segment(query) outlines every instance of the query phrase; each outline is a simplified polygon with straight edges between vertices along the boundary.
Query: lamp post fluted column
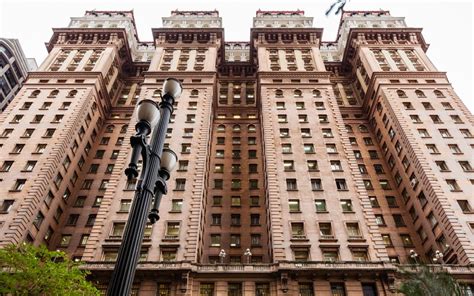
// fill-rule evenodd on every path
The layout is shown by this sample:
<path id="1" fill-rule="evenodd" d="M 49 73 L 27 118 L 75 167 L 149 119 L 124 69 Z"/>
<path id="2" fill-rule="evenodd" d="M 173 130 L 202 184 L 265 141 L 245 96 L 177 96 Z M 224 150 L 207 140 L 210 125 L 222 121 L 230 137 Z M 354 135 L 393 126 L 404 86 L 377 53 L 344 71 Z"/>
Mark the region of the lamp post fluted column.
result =
<path id="1" fill-rule="evenodd" d="M 182 88 L 181 84 L 177 79 L 168 78 L 163 85 L 163 93 L 159 108 L 150 100 L 142 100 L 147 102 L 138 111 L 139 121 L 136 128 L 138 133 L 131 140 L 133 148 L 131 162 L 125 172 L 130 180 L 138 176 L 137 165 L 139 154 L 143 156 L 143 168 L 137 186 L 129 216 L 124 232 L 122 244 L 119 249 L 116 263 L 108 289 L 107 296 L 128 296 L 132 286 L 136 269 L 140 255 L 144 232 L 147 222 L 147 217 L 155 192 L 155 187 L 159 189 L 159 196 L 166 194 L 164 181 L 159 173 L 162 168 L 162 156 L 166 132 L 170 117 L 173 112 L 173 104 L 176 98 L 181 94 Z M 150 146 L 146 142 L 146 136 L 153 130 Z M 153 123 L 157 117 L 161 117 L 156 128 Z M 164 166 L 174 166 L 176 159 L 170 163 Z M 167 167 L 163 169 L 169 172 L 172 168 Z"/>

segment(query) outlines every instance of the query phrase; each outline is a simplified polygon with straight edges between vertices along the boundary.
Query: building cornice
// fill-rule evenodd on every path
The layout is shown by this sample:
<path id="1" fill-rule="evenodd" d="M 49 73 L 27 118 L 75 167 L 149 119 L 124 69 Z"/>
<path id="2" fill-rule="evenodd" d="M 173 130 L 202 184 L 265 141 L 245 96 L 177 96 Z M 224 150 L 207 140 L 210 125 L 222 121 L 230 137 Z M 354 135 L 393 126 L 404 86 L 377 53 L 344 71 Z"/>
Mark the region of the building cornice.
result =
<path id="1" fill-rule="evenodd" d="M 349 31 L 343 57 L 343 62 L 348 63 L 355 55 L 359 46 L 362 45 L 368 45 L 389 46 L 394 45 L 398 46 L 403 45 L 420 45 L 425 52 L 429 46 L 425 41 L 423 37 L 421 28 L 351 28 Z M 384 43 L 388 41 L 389 43 Z"/>

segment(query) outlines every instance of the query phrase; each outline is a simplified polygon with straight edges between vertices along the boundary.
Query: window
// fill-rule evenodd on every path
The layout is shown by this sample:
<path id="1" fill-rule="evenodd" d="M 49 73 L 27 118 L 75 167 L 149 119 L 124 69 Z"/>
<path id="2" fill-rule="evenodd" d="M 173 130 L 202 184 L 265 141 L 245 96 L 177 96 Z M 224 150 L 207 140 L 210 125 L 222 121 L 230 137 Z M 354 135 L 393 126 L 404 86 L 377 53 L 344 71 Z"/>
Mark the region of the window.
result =
<path id="1" fill-rule="evenodd" d="M 280 137 L 282 138 L 286 138 L 290 136 L 289 131 L 289 129 L 287 128 L 281 128 L 280 131 Z"/>
<path id="2" fill-rule="evenodd" d="M 321 222 L 320 224 L 319 222 L 319 227 L 321 239 L 332 239 L 334 238 L 332 230 L 332 226 L 331 223 Z"/>
<path id="3" fill-rule="evenodd" d="M 175 189 L 177 191 L 184 191 L 185 189 L 186 179 L 176 179 L 176 183 L 174 184 L 176 184 Z"/>
<path id="4" fill-rule="evenodd" d="M 460 129 L 460 133 L 462 134 L 464 138 L 472 138 L 473 136 L 469 130 L 467 129 Z"/>
<path id="5" fill-rule="evenodd" d="M 442 138 L 452 138 L 452 137 L 448 130 L 446 129 L 439 129 L 439 133 L 441 134 Z"/>
<path id="6" fill-rule="evenodd" d="M 221 238 L 220 234 L 211 234 L 211 247 L 219 247 L 221 244 Z"/>
<path id="7" fill-rule="evenodd" d="M 426 129 L 418 129 L 418 131 L 419 135 L 423 138 L 429 138 L 430 136 L 430 135 Z"/>
<path id="8" fill-rule="evenodd" d="M 65 247 L 69 246 L 70 241 L 72 236 L 69 234 L 63 234 L 61 237 L 60 244 L 58 244 L 62 247 Z"/>
<path id="9" fill-rule="evenodd" d="M 351 200 L 341 200 L 340 202 L 343 212 L 353 212 L 353 208 Z"/>
<path id="10" fill-rule="evenodd" d="M 287 120 L 287 115 L 283 115 L 279 114 L 277 117 L 277 122 L 280 123 L 285 123 L 289 122 Z"/>
<path id="11" fill-rule="evenodd" d="M 14 202 L 14 200 L 4 200 L 2 204 L 0 209 L 0 213 L 7 213 L 12 209 Z"/>
<path id="12" fill-rule="evenodd" d="M 397 90 L 397 94 L 399 98 L 407 98 L 407 97 L 406 93 L 402 90 Z"/>
<path id="13" fill-rule="evenodd" d="M 14 191 L 20 191 L 24 188 L 26 181 L 26 179 L 17 179 L 12 189 Z"/>
<path id="14" fill-rule="evenodd" d="M 307 161 L 308 171 L 319 171 L 318 164 L 316 160 L 309 160 Z"/>
<path id="15" fill-rule="evenodd" d="M 375 215 L 376 224 L 380 226 L 384 226 L 386 225 L 384 220 L 383 215 Z"/>
<path id="16" fill-rule="evenodd" d="M 473 171 L 471 164 L 467 161 L 460 161 L 458 162 L 461 167 L 465 172 L 469 172 Z"/>
<path id="17" fill-rule="evenodd" d="M 124 200 L 122 200 L 120 201 L 120 205 L 119 212 L 129 212 L 129 211 L 131 207 L 132 201 L 128 199 Z"/>
<path id="18" fill-rule="evenodd" d="M 240 207 L 241 205 L 241 197 L 239 196 L 232 196 L 231 199 L 231 206 L 234 207 Z"/>
<path id="19" fill-rule="evenodd" d="M 472 212 L 472 208 L 469 203 L 468 200 L 457 200 L 458 204 L 463 212 L 466 213 L 470 213 Z"/>
<path id="20" fill-rule="evenodd" d="M 449 144 L 448 146 L 452 153 L 455 154 L 462 154 L 462 152 L 459 148 L 457 144 Z"/>
<path id="21" fill-rule="evenodd" d="M 422 122 L 419 116 L 417 115 L 410 115 L 410 120 L 411 118 L 412 123 L 422 123 Z"/>
<path id="22" fill-rule="evenodd" d="M 434 109 L 432 105 L 428 102 L 423 102 L 422 104 L 425 110 L 432 110 Z"/>
<path id="23" fill-rule="evenodd" d="M 366 166 L 362 164 L 360 164 L 358 165 L 359 171 L 361 174 L 367 174 L 368 172 Z"/>
<path id="24" fill-rule="evenodd" d="M 249 164 L 249 173 L 256 173 L 258 172 L 258 168 L 257 164 Z"/>
<path id="25" fill-rule="evenodd" d="M 349 238 L 350 239 L 358 239 L 362 238 L 361 232 L 360 231 L 359 226 L 357 222 L 349 222 L 351 223 L 346 223 L 346 227 Z"/>
<path id="26" fill-rule="evenodd" d="M 232 179 L 231 182 L 231 189 L 236 190 L 242 189 L 241 188 L 241 180 L 239 179 Z"/>
<path id="27" fill-rule="evenodd" d="M 86 200 L 86 196 L 78 196 L 74 204 L 74 207 L 79 207 L 79 208 L 84 206 Z M 53 196 L 51 192 L 49 192 L 48 195 L 50 199 L 54 198 L 54 194 Z M 46 203 L 46 200 L 45 201 Z"/>
<path id="28" fill-rule="evenodd" d="M 383 190 L 391 190 L 391 187 L 388 181 L 388 180 L 381 179 L 383 180 L 379 180 L 380 185 Z"/>
<path id="29" fill-rule="evenodd" d="M 249 189 L 253 190 L 254 189 L 258 189 L 258 180 L 256 179 L 250 179 L 249 182 Z"/>
<path id="30" fill-rule="evenodd" d="M 286 179 L 287 189 L 287 191 L 293 191 L 297 190 L 297 183 L 296 179 Z"/>
<path id="31" fill-rule="evenodd" d="M 23 171 L 28 172 L 32 172 L 37 162 L 35 161 L 27 161 L 27 162 L 24 168 L 23 167 Z"/>
<path id="32" fill-rule="evenodd" d="M 413 245 L 413 243 L 411 237 L 407 234 L 400 234 L 400 237 L 402 241 L 403 246 L 406 247 L 412 247 Z"/>
<path id="33" fill-rule="evenodd" d="M 319 123 L 326 123 L 330 122 L 328 120 L 328 116 L 326 115 L 318 115 L 318 119 Z"/>
<path id="34" fill-rule="evenodd" d="M 393 245 L 390 235 L 391 234 L 381 234 L 382 238 L 382 240 L 385 246 L 390 247 L 394 246 Z"/>
<path id="35" fill-rule="evenodd" d="M 184 154 L 189 154 L 191 151 L 191 144 L 185 143 L 186 144 L 181 144 L 181 153 Z"/>
<path id="36" fill-rule="evenodd" d="M 403 102 L 403 107 L 404 105 L 405 110 L 410 110 L 414 109 L 412 104 L 409 102 Z"/>
<path id="37" fill-rule="evenodd" d="M 435 144 L 426 144 L 426 146 L 427 148 L 431 155 L 432 154 L 439 154 L 439 150 L 437 148 Z"/>
<path id="38" fill-rule="evenodd" d="M 309 259 L 309 251 L 306 249 L 298 249 L 293 251 L 295 256 L 295 261 L 301 262 L 308 261 Z"/>
<path id="39" fill-rule="evenodd" d="M 393 214 L 392 216 L 394 220 L 396 228 L 397 227 L 405 227 L 406 225 L 402 216 L 403 215 L 397 214 Z"/>
<path id="40" fill-rule="evenodd" d="M 415 90 L 415 94 L 416 94 L 418 98 L 426 98 L 426 97 L 423 91 L 419 90 Z"/>
<path id="41" fill-rule="evenodd" d="M 214 179 L 214 189 L 223 189 L 223 180 L 221 179 Z"/>
<path id="42" fill-rule="evenodd" d="M 177 239 L 179 235 L 180 227 L 180 223 L 178 222 L 167 222 L 166 230 L 165 239 Z"/>
<path id="43" fill-rule="evenodd" d="M 344 283 L 330 283 L 331 291 L 332 296 L 346 296 L 345 287 Z"/>
<path id="44" fill-rule="evenodd" d="M 324 102 L 315 102 L 316 109 L 319 110 L 325 110 Z"/>
<path id="45" fill-rule="evenodd" d="M 433 123 L 438 124 L 442 124 L 443 122 L 438 115 L 430 115 L 430 117 L 433 122 Z"/>
<path id="46" fill-rule="evenodd" d="M 14 162 L 15 161 L 4 161 L 4 163 L 3 163 L 1 168 L 0 169 L 1 172 L 6 172 L 10 171 L 11 168 Z"/>
<path id="47" fill-rule="evenodd" d="M 19 123 L 23 117 L 23 115 L 15 115 L 11 121 L 9 122 L 12 123 Z"/>
<path id="48" fill-rule="evenodd" d="M 25 145 L 26 144 L 16 144 L 11 152 L 13 154 L 17 154 L 21 153 Z"/>
<path id="49" fill-rule="evenodd" d="M 257 157 L 256 152 L 256 150 L 248 150 L 248 155 L 249 159 L 252 159 Z"/>
<path id="50" fill-rule="evenodd" d="M 435 161 L 435 163 L 438 168 L 441 172 L 445 171 L 449 171 L 449 169 L 445 161 Z"/>
<path id="51" fill-rule="evenodd" d="M 326 144 L 326 152 L 329 154 L 333 154 L 338 153 L 337 151 L 336 144 Z M 314 153 L 314 148 L 313 151 Z"/>
<path id="52" fill-rule="evenodd" d="M 240 247 L 240 234 L 230 234 L 230 247 Z"/>
<path id="53" fill-rule="evenodd" d="M 444 94 L 440 91 L 438 90 L 434 90 L 434 93 L 437 98 L 445 98 Z"/>
<path id="54" fill-rule="evenodd" d="M 446 182 L 448 184 L 448 188 L 452 191 L 461 191 L 461 189 L 457 183 L 457 181 L 453 179 L 447 179 Z"/>
<path id="55" fill-rule="evenodd" d="M 95 222 L 96 216 L 98 215 L 94 214 L 90 214 L 88 217 L 86 224 L 86 226 L 93 226 L 93 225 Z"/>
<path id="56" fill-rule="evenodd" d="M 294 239 L 305 239 L 306 237 L 304 231 L 304 224 L 300 222 L 292 222 L 291 225 L 291 238 Z"/>
<path id="57" fill-rule="evenodd" d="M 348 190 L 347 183 L 346 185 L 346 180 L 344 179 L 335 179 L 335 183 L 336 183 L 337 190 Z"/>
<path id="58" fill-rule="evenodd" d="M 311 137 L 311 132 L 309 128 L 302 128 L 300 131 L 301 135 L 303 138 L 307 138 Z"/>
<path id="59" fill-rule="evenodd" d="M 321 179 L 311 179 L 311 187 L 313 191 L 318 191 L 323 190 L 322 183 Z"/>
<path id="60" fill-rule="evenodd" d="M 379 158 L 376 150 L 369 150 L 368 153 L 369 151 L 369 155 L 371 159 L 377 159 Z"/>
<path id="61" fill-rule="evenodd" d="M 33 123 L 40 123 L 42 119 L 44 116 L 45 115 L 36 115 L 32 118 L 34 119 L 30 122 Z"/>
<path id="62" fill-rule="evenodd" d="M 327 212 L 326 203 L 326 201 L 321 199 L 317 199 L 319 200 L 315 200 L 316 213 L 317 212 Z"/>
<path id="63" fill-rule="evenodd" d="M 224 156 L 224 150 L 216 150 L 216 158 L 223 158 Z"/>
<path id="64" fill-rule="evenodd" d="M 371 205 L 372 208 L 377 208 L 381 206 L 379 204 L 376 196 L 369 196 L 369 198 Z"/>
<path id="65" fill-rule="evenodd" d="M 351 250 L 354 262 L 355 261 L 359 261 L 363 262 L 368 261 L 368 257 L 367 250 L 363 249 L 355 249 Z"/>
<path id="66" fill-rule="evenodd" d="M 289 200 L 289 211 L 292 212 L 298 212 L 302 211 L 300 209 L 300 201 L 296 199 L 291 199 L 293 200 Z"/>
<path id="67" fill-rule="evenodd" d="M 35 227 L 39 229 L 44 220 L 44 216 L 41 211 L 39 212 L 38 212 L 33 222 L 33 225 L 35 225 Z"/>
<path id="68" fill-rule="evenodd" d="M 80 215 L 78 214 L 70 214 L 68 218 L 66 224 L 67 225 L 71 226 L 75 226 L 76 225 Z"/>
<path id="69" fill-rule="evenodd" d="M 103 181 L 102 179 L 99 187 L 99 190 L 106 190 L 108 185 L 109 181 L 108 179 L 103 179 Z"/>

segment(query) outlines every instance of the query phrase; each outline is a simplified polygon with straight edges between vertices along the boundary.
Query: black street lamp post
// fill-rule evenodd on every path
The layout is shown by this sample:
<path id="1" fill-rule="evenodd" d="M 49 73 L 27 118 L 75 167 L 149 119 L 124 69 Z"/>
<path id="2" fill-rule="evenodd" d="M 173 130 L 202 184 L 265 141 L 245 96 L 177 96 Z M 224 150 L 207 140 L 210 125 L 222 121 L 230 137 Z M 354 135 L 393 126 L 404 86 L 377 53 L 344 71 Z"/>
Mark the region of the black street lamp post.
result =
<path id="1" fill-rule="evenodd" d="M 123 240 L 119 249 L 116 263 L 108 289 L 107 296 L 128 296 L 132 286 L 137 265 L 140 255 L 141 247 L 148 216 L 152 224 L 159 220 L 158 209 L 162 196 L 167 193 L 166 181 L 169 179 L 170 173 L 176 165 L 177 157 L 175 153 L 168 149 L 163 149 L 168 123 L 173 110 L 173 103 L 182 93 L 182 85 L 177 79 L 169 78 L 163 83 L 162 100 L 158 105 L 154 100 L 145 99 L 138 102 L 138 122 L 136 126 L 136 134 L 131 137 L 131 144 L 133 148 L 130 163 L 125 172 L 129 180 L 138 177 L 138 160 L 141 153 L 143 161 L 143 166 L 140 177 L 137 183 L 135 195 L 123 236 Z M 153 131 L 150 144 L 145 139 Z M 150 214 L 148 212 L 154 197 L 154 202 Z"/>

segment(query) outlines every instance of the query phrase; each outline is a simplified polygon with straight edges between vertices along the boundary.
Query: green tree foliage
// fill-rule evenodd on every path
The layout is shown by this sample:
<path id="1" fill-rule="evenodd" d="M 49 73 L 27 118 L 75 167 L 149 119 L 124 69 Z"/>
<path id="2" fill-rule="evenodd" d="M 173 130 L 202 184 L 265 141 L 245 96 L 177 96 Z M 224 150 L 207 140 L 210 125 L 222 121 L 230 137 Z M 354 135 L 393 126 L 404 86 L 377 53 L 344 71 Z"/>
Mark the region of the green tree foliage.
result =
<path id="1" fill-rule="evenodd" d="M 441 268 L 441 266 L 431 267 L 424 265 L 417 265 L 415 270 L 402 270 L 403 280 L 399 288 L 399 292 L 400 292 L 407 296 L 459 296 L 463 295 L 462 291 L 459 285 L 452 276 Z"/>
<path id="2" fill-rule="evenodd" d="M 10 245 L 0 250 L 0 295 L 79 295 L 99 295 L 99 291 L 89 282 L 85 278 L 88 272 L 78 268 L 78 264 L 70 260 L 64 252 L 58 251 L 50 251 L 44 246 L 38 247 L 28 244 L 22 244 L 20 245 Z"/>

